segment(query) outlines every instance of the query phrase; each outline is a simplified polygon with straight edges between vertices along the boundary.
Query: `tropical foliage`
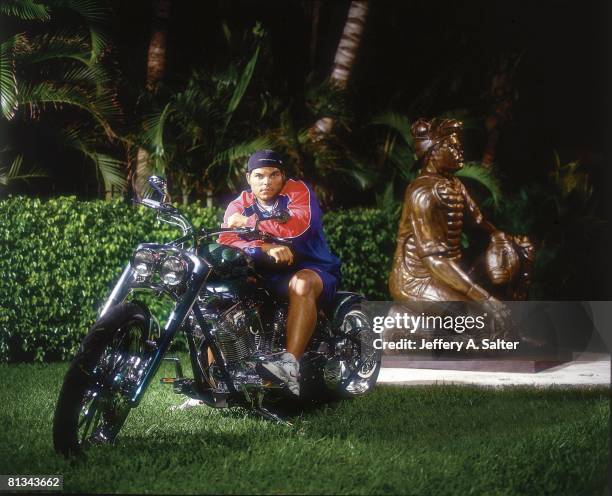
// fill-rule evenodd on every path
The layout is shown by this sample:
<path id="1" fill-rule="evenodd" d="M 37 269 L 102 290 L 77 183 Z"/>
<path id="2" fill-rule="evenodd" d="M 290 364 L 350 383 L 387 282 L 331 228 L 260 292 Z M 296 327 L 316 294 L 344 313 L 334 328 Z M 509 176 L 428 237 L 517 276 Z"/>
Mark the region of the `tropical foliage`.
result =
<path id="1" fill-rule="evenodd" d="M 499 225 L 510 232 L 521 233 L 531 233 L 536 243 L 537 254 L 532 295 L 537 298 L 582 299 L 597 299 L 592 283 L 602 268 L 596 254 L 608 224 L 597 212 L 592 183 L 588 173 L 580 162 L 574 161 L 563 164 L 556 152 L 549 168 L 548 181 L 528 184 L 520 188 L 517 193 L 506 198 L 498 212 Z M 538 215 L 533 215 L 534 205 L 537 205 Z"/>
<path id="2" fill-rule="evenodd" d="M 245 161 L 254 151 L 272 146 L 271 140 L 259 134 L 252 124 L 254 115 L 262 118 L 266 108 L 259 99 L 248 98 L 247 93 L 260 58 L 261 41 L 266 35 L 257 24 L 250 35 L 245 37 L 242 43 L 255 46 L 248 58 L 230 60 L 224 67 L 213 70 L 194 69 L 184 85 L 176 89 L 170 88 L 149 100 L 141 130 L 133 139 L 149 153 L 150 171 L 169 177 L 174 189 L 180 191 L 185 204 L 193 191 L 206 198 L 208 206 L 212 206 L 213 195 L 236 189 L 243 176 Z M 228 33 L 228 43 L 232 42 Z"/>
<path id="3" fill-rule="evenodd" d="M 144 151 L 146 172 L 167 175 L 173 200 L 187 204 L 197 200 L 223 206 L 231 192 L 243 187 L 244 161 L 253 150 L 271 147 L 286 155 L 294 176 L 302 176 L 313 185 L 324 208 L 374 207 L 395 225 L 405 187 L 418 173 L 409 129 L 414 118 L 433 115 L 460 118 L 473 136 L 466 141 L 466 156 L 496 160 L 493 164 L 469 161 L 458 174 L 494 224 L 510 232 L 528 234 L 538 243 L 534 295 L 567 295 L 570 287 L 584 296 L 592 286 L 587 277 L 597 271 L 595 258 L 587 252 L 602 243 L 605 231 L 600 217 L 604 198 L 599 183 L 590 179 L 602 158 L 595 153 L 581 163 L 572 144 L 551 165 L 540 159 L 554 145 L 530 144 L 529 152 L 504 142 L 505 133 L 529 135 L 513 123 L 523 99 L 517 100 L 522 71 L 530 68 L 522 37 L 494 33 L 495 22 L 487 27 L 486 35 L 451 29 L 443 33 L 399 14 L 395 19 L 372 3 L 350 77 L 342 85 L 332 84 L 330 74 L 347 19 L 347 9 L 334 2 L 287 2 L 286 19 L 276 6 L 238 12 L 227 2 L 173 2 L 167 21 L 166 77 L 153 92 L 145 86 L 146 41 L 152 39 L 153 2 L 136 3 L 101 0 L 6 0 L 0 3 L 0 15 L 5 27 L 0 36 L 0 194 L 24 192 L 48 195 L 75 193 L 90 199 L 126 192 L 128 171 L 141 165 L 135 150 Z M 443 19 L 459 15 L 468 24 L 478 7 L 437 10 L 433 7 L 399 3 L 386 9 L 396 13 L 433 11 Z M 417 35 L 427 50 L 412 50 L 409 64 L 377 49 L 381 46 L 392 47 Z M 312 16 L 312 33 L 281 31 L 270 16 L 287 21 L 287 26 L 299 26 L 301 15 Z M 193 32 L 183 38 L 179 32 L 189 19 L 172 17 L 182 8 L 188 15 L 197 10 L 211 14 L 188 25 Z M 324 136 L 313 135 L 313 124 L 322 119 L 334 124 Z M 126 36 L 125 12 L 142 20 Z M 491 118 L 499 115 L 506 102 L 514 109 L 491 127 Z M 312 48 L 308 63 L 299 48 L 303 44 Z M 336 35 L 324 34 L 330 21 L 336 24 Z M 145 40 L 141 47 L 130 46 L 139 37 Z M 491 43 L 475 43 L 482 36 L 491 38 Z M 321 22 L 318 38 L 314 25 Z"/>
<path id="4" fill-rule="evenodd" d="M 27 150 L 36 132 L 36 126 L 22 126 L 25 121 L 44 122 L 49 114 L 54 113 L 53 122 L 61 122 L 60 126 L 46 126 L 45 131 L 51 133 L 55 142 L 76 152 L 93 167 L 100 183 L 107 192 L 125 185 L 122 163 L 112 151 L 112 146 L 117 137 L 113 127 L 120 114 L 113 83 L 113 76 L 103 62 L 110 48 L 110 43 L 104 27 L 109 13 L 101 0 L 49 0 L 39 4 L 29 0 L 13 0 L 0 4 L 0 14 L 17 27 L 26 20 L 25 30 L 6 35 L 0 46 L 0 87 L 2 119 L 13 125 L 13 132 L 3 133 L 4 139 L 13 138 L 10 142 L 2 145 L 0 176 L 5 184 L 12 180 L 41 175 L 35 170 L 20 174 L 21 165 L 28 160 Z M 71 22 L 62 22 L 62 28 L 52 27 L 51 19 L 69 17 Z"/>
<path id="5" fill-rule="evenodd" d="M 379 204 L 389 202 L 393 186 L 402 186 L 413 180 L 419 172 L 414 153 L 413 140 L 410 129 L 412 122 L 407 116 L 393 111 L 388 111 L 376 115 L 371 122 L 372 126 L 383 128 L 383 135 L 376 135 L 375 143 L 376 157 L 376 170 L 380 171 L 379 184 L 383 190 L 383 194 L 377 196 Z M 502 195 L 502 190 L 499 178 L 495 174 L 494 170 L 488 168 L 477 162 L 468 162 L 455 174 L 468 183 L 472 182 L 481 187 L 488 193 L 495 207 L 499 205 Z"/>
<path id="6" fill-rule="evenodd" d="M 176 228 L 155 222 L 155 214 L 142 207 L 131 207 L 120 201 L 78 201 L 73 197 L 60 197 L 43 203 L 38 199 L 16 198 L 0 201 L 0 272 L 4 275 L 0 290 L 0 361 L 13 360 L 39 361 L 69 358 L 87 330 L 95 319 L 97 310 L 128 260 L 133 249 L 140 242 L 166 242 L 178 236 Z M 374 299 L 386 298 L 386 270 L 389 265 L 395 237 L 395 220 L 372 208 L 328 213 L 324 218 L 325 231 L 332 250 L 344 260 L 342 287 L 363 293 Z M 219 226 L 221 211 L 193 203 L 180 209 L 199 227 Z M 156 314 L 161 308 L 160 299 L 152 299 L 151 309 Z"/>

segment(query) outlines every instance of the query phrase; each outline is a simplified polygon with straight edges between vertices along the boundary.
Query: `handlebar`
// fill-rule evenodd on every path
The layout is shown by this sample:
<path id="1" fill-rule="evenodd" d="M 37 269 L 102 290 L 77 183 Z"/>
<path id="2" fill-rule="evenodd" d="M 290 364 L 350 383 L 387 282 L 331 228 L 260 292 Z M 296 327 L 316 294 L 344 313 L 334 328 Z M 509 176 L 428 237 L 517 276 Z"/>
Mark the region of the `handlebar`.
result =
<path id="1" fill-rule="evenodd" d="M 184 238 L 191 238 L 195 243 L 194 229 L 192 225 L 181 213 L 177 208 L 170 204 L 146 198 L 139 200 L 133 200 L 134 203 L 143 205 L 156 211 L 159 219 L 166 223 L 180 227 L 183 232 L 183 237 L 174 242 L 184 242 Z M 241 228 L 225 228 L 221 227 L 210 231 L 202 228 L 198 234 L 199 239 L 215 236 L 224 233 L 235 233 L 244 237 L 248 240 L 253 240 L 257 239 L 282 245 L 286 245 L 290 244 L 290 240 L 286 238 L 277 237 L 256 228 L 243 227 Z M 281 222 L 286 220 L 284 217 Z"/>
<path id="2" fill-rule="evenodd" d="M 193 237 L 195 230 L 191 224 L 182 214 L 177 208 L 170 204 L 146 198 L 139 200 L 132 200 L 134 203 L 142 205 L 152 209 L 156 211 L 159 220 L 166 223 L 179 227 L 182 231 L 184 236 L 189 236 Z"/>
<path id="3" fill-rule="evenodd" d="M 259 239 L 277 244 L 285 245 L 290 244 L 290 240 L 286 238 L 277 237 L 263 231 L 253 228 L 244 227 L 242 228 L 220 228 L 210 231 L 203 228 L 199 234 L 199 238 L 203 238 L 215 236 L 225 233 L 234 233 L 243 236 L 248 240 L 252 240 Z"/>

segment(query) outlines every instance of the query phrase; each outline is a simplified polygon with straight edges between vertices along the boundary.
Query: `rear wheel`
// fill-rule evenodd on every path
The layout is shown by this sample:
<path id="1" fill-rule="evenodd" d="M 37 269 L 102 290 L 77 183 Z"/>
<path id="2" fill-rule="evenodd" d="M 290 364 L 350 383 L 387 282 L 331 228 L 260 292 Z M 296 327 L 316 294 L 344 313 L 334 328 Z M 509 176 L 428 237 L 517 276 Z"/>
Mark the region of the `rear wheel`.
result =
<path id="1" fill-rule="evenodd" d="M 324 371 L 324 376 L 326 384 L 332 391 L 335 396 L 346 398 L 358 396 L 365 394 L 374 388 L 380 371 L 381 363 L 381 351 L 374 348 L 375 333 L 373 332 L 371 319 L 359 303 L 355 303 L 345 312 L 339 329 L 341 337 L 337 343 L 335 352 L 337 356 L 328 362 Z"/>
<path id="2" fill-rule="evenodd" d="M 118 434 L 126 419 L 130 409 L 126 392 L 139 381 L 145 367 L 145 345 L 148 338 L 150 316 L 146 306 L 136 303 L 123 303 L 113 307 L 93 325 L 81 344 L 77 354 L 69 366 L 57 403 L 53 424 L 53 438 L 55 450 L 67 456 L 78 453 L 89 444 L 112 443 Z"/>

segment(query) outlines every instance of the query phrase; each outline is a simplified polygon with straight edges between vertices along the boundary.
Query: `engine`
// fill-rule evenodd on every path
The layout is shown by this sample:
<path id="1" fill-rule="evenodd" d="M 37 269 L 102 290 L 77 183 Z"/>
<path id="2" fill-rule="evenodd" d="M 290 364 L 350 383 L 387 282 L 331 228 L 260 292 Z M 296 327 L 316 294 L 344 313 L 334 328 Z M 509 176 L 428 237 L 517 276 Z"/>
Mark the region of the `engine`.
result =
<path id="1" fill-rule="evenodd" d="M 235 364 L 255 355 L 269 354 L 281 348 L 283 331 L 286 318 L 286 311 L 282 308 L 277 309 L 272 319 L 262 322 L 262 317 L 259 306 L 248 306 L 238 303 L 225 311 L 219 316 L 215 333 L 218 345 L 228 364 Z"/>

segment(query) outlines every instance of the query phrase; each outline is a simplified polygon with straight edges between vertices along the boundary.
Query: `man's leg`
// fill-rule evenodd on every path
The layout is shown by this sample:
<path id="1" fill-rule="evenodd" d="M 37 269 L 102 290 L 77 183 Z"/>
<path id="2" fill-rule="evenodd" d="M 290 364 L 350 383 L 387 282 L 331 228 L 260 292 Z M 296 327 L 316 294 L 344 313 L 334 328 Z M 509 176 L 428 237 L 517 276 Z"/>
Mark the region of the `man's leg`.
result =
<path id="1" fill-rule="evenodd" d="M 289 308 L 287 320 L 286 339 L 286 348 L 288 352 L 294 355 L 297 360 L 302 356 L 317 324 L 317 300 L 323 289 L 323 283 L 320 277 L 314 270 L 304 269 L 297 272 L 292 278 L 289 283 Z"/>
<path id="2" fill-rule="evenodd" d="M 293 394 L 298 395 L 300 391 L 299 378 L 299 359 L 303 354 L 316 326 L 317 318 L 317 300 L 323 289 L 323 281 L 317 273 L 311 270 L 303 269 L 296 273 L 290 280 L 288 289 L 289 303 L 289 311 L 287 320 L 286 339 L 286 352 L 276 354 L 261 362 L 261 367 L 276 379 L 281 381 Z"/>

